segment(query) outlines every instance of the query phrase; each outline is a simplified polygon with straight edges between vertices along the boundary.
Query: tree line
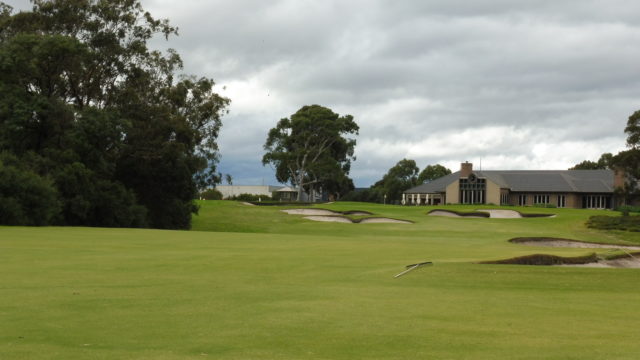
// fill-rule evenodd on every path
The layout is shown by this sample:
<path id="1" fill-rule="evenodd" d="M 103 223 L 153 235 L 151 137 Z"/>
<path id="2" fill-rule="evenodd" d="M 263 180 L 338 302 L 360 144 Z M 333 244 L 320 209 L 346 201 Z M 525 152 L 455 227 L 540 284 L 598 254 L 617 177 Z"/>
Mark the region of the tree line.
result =
<path id="1" fill-rule="evenodd" d="M 391 203 L 398 202 L 401 198 L 404 191 L 421 184 L 434 180 L 452 173 L 451 170 L 439 164 L 431 165 L 426 166 L 421 172 L 414 160 L 406 159 L 402 159 L 387 171 L 387 172 L 382 178 L 369 188 L 352 192 L 341 198 L 346 201 L 355 201 L 376 202 L 381 203 L 386 202 Z"/>

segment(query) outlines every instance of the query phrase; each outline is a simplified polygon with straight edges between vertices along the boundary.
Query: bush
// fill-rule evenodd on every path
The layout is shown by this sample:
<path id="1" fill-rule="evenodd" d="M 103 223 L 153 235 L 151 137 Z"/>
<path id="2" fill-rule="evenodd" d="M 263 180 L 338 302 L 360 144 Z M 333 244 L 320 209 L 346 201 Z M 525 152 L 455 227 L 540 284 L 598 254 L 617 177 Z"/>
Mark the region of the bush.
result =
<path id="1" fill-rule="evenodd" d="M 201 192 L 199 197 L 205 200 L 222 200 L 223 196 L 221 192 L 216 189 L 208 189 L 206 190 Z"/>
<path id="2" fill-rule="evenodd" d="M 587 227 L 596 229 L 605 230 L 620 230 L 629 231 L 640 232 L 640 216 L 622 216 L 618 217 L 610 216 L 591 216 L 586 223 Z"/>
<path id="3" fill-rule="evenodd" d="M 624 215 L 627 216 L 631 213 L 640 213 L 640 206 L 634 206 L 626 205 L 624 206 L 620 206 L 615 209 L 615 210 L 620 212 Z"/>
<path id="4" fill-rule="evenodd" d="M 47 225 L 51 225 L 59 215 L 61 210 L 61 205 L 58 199 L 58 194 L 51 181 L 40 176 L 33 172 L 3 163 L 2 159 L 0 159 L 0 224 L 7 225 L 35 225 L 40 226 Z"/>

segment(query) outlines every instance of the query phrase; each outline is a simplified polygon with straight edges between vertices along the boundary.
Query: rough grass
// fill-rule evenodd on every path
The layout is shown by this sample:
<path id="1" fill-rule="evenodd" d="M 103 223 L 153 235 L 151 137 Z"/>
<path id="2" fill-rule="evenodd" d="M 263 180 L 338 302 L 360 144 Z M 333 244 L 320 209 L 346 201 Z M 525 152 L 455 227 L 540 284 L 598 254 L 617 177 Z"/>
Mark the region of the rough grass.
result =
<path id="1" fill-rule="evenodd" d="M 542 251 L 565 257 L 584 256 L 585 250 L 526 247 L 506 241 L 515 237 L 557 237 L 609 243 L 640 243 L 637 233 L 593 230 L 583 226 L 589 215 L 608 214 L 604 211 L 551 209 L 557 218 L 511 219 L 480 219 L 427 217 L 425 208 L 351 203 L 321 206 L 339 211 L 362 209 L 380 216 L 413 220 L 415 224 L 362 224 L 318 223 L 280 212 L 280 208 L 249 206 L 234 202 L 205 201 L 191 231 L 169 231 L 125 229 L 0 227 L 0 359 L 409 359 L 636 359 L 640 349 L 640 312 L 634 310 L 640 299 L 637 269 L 609 269 L 480 265 L 473 262 L 529 255 Z M 394 279 L 407 265 L 426 261 L 435 263 Z M 524 208 L 522 212 L 546 212 L 542 209 Z M 470 211 L 476 208 L 460 206 L 457 211 Z"/>

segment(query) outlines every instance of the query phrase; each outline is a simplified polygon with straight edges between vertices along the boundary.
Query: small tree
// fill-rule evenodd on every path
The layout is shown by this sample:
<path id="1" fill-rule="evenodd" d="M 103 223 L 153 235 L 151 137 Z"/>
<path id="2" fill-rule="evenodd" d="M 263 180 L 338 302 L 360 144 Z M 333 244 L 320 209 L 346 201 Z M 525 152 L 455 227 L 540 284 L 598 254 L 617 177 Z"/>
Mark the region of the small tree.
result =
<path id="1" fill-rule="evenodd" d="M 298 201 L 302 200 L 302 187 L 313 188 L 328 182 L 334 179 L 336 170 L 346 176 L 351 161 L 355 159 L 354 155 L 355 139 L 347 138 L 348 135 L 357 135 L 359 128 L 351 115 L 340 116 L 328 108 L 317 105 L 304 106 L 289 118 L 282 118 L 276 126 L 270 130 L 264 148 L 266 152 L 262 160 L 263 165 L 270 164 L 275 167 L 277 180 L 284 183 L 290 183 L 298 189 Z M 328 169 L 331 169 L 331 176 L 328 176 Z"/>

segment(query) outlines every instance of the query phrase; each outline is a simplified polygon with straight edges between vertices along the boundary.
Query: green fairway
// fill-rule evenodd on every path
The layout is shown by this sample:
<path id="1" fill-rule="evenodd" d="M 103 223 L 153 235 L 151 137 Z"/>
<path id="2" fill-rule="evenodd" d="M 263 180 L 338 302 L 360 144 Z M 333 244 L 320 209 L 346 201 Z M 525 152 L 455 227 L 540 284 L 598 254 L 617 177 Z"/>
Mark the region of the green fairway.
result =
<path id="1" fill-rule="evenodd" d="M 367 210 L 379 216 L 410 220 L 415 224 L 348 224 L 315 222 L 283 213 L 279 207 L 249 206 L 234 202 L 202 201 L 200 215 L 193 218 L 193 231 L 174 231 L 84 228 L 44 228 L 0 227 L 0 359 L 410 359 L 638 359 L 640 352 L 640 311 L 635 309 L 640 300 L 640 269 L 612 269 L 500 265 L 479 265 L 474 262 L 538 253 L 575 256 L 602 250 L 530 247 L 506 242 L 509 238 L 546 236 L 598 242 L 640 244 L 640 233 L 596 231 L 583 226 L 590 215 L 612 213 L 588 210 L 515 208 L 523 212 L 558 214 L 555 218 L 490 219 L 432 217 L 425 214 L 433 208 L 344 203 L 315 206 L 335 210 Z M 407 264 L 432 260 L 434 264 L 395 278 Z M 479 207 L 447 206 L 465 212 Z"/>

